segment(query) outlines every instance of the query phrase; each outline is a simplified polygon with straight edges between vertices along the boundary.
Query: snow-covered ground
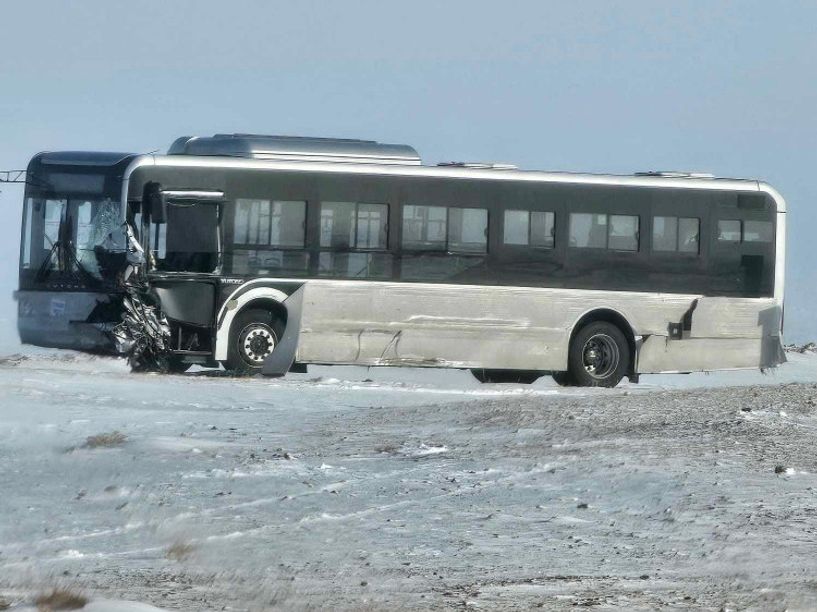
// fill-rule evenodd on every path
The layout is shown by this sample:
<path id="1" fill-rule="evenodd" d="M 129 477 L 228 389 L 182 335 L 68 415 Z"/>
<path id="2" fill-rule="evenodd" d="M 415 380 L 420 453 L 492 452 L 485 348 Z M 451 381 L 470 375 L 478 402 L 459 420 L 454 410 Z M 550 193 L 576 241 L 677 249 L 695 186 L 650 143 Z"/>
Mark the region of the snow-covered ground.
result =
<path id="1" fill-rule="evenodd" d="M 52 588 L 66 588 L 97 598 L 89 609 L 113 609 L 112 600 L 135 600 L 168 609 L 204 610 L 442 608 L 465 605 L 481 608 L 568 608 L 580 604 L 627 608 L 817 606 L 815 540 L 817 513 L 812 512 L 817 469 L 812 445 L 817 425 L 817 356 L 792 354 L 789 363 L 775 371 L 642 377 L 642 383 L 609 390 L 561 389 L 546 378 L 531 386 L 478 384 L 467 372 L 403 369 L 318 368 L 282 379 L 236 379 L 200 370 L 181 376 L 133 375 L 121 360 L 26 347 L 0 357 L 0 601 L 22 606 Z"/>

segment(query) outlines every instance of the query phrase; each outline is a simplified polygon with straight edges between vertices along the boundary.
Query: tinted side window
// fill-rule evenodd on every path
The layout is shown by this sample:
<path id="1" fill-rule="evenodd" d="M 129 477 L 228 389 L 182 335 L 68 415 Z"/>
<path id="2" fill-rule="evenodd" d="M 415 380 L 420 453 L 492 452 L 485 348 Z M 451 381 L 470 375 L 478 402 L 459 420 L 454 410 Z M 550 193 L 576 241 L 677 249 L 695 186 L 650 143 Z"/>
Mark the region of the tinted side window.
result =
<path id="1" fill-rule="evenodd" d="M 339 250 L 350 249 L 383 249 L 387 248 L 388 214 L 388 205 L 384 204 L 358 203 L 354 202 L 322 202 L 321 207 L 321 223 L 320 246 Z"/>
<path id="2" fill-rule="evenodd" d="M 359 203 L 357 210 L 357 232 L 355 242 L 356 249 L 386 249 L 388 243 L 387 239 L 388 225 L 388 206 L 384 204 L 375 204 Z"/>
<path id="3" fill-rule="evenodd" d="M 392 254 L 376 251 L 384 251 L 388 244 L 388 205 L 377 203 L 349 202 L 321 202 L 321 220 L 320 247 L 327 249 L 318 255 L 318 275 L 347 278 L 390 278 L 392 271 Z"/>
<path id="4" fill-rule="evenodd" d="M 553 248 L 554 244 L 555 230 L 555 216 L 553 212 L 540 212 L 531 212 L 530 227 L 531 246 Z"/>
<path id="5" fill-rule="evenodd" d="M 304 246 L 306 201 L 276 201 L 249 199 L 237 199 L 236 203 L 233 239 L 234 244 L 294 247 Z"/>
<path id="6" fill-rule="evenodd" d="M 509 245 L 529 245 L 530 221 L 530 212 L 522 210 L 505 210 L 504 215 L 503 242 Z"/>
<path id="7" fill-rule="evenodd" d="M 348 249 L 354 244 L 355 236 L 355 219 L 356 205 L 352 202 L 321 202 L 320 229 L 320 246 L 341 249 Z"/>
<path id="8" fill-rule="evenodd" d="M 434 206 L 406 205 L 403 209 L 403 238 L 402 243 L 404 248 L 420 250 L 445 250 L 446 246 L 447 226 L 447 212 L 445 207 Z"/>
<path id="9" fill-rule="evenodd" d="M 613 250 L 632 251 L 637 251 L 639 242 L 639 217 L 627 215 L 609 215 L 609 221 L 608 248 Z"/>
<path id="10" fill-rule="evenodd" d="M 487 209 L 413 205 L 405 205 L 403 209 L 403 248 L 407 250 L 428 250 L 470 253 L 483 253 L 487 251 L 487 238 L 488 216 Z"/>
<path id="11" fill-rule="evenodd" d="M 638 251 L 639 241 L 639 217 L 634 215 L 617 215 L 578 213 L 570 213 L 570 247 L 589 248 L 604 248 L 623 251 Z"/>
<path id="12" fill-rule="evenodd" d="M 515 210 L 506 210 L 504 214 L 503 243 L 507 245 L 533 246 L 537 247 L 552 248 L 554 244 L 554 212 Z"/>
<path id="13" fill-rule="evenodd" d="M 741 220 L 718 220 L 718 241 L 731 242 L 737 243 L 741 241 Z"/>
<path id="14" fill-rule="evenodd" d="M 699 233 L 700 221 L 696 218 L 684 218 L 661 216 L 655 216 L 653 220 L 652 251 L 668 252 L 699 253 Z"/>
<path id="15" fill-rule="evenodd" d="M 743 240 L 746 242 L 760 242 L 769 243 L 774 241 L 774 228 L 772 222 L 746 220 L 743 224 Z"/>
<path id="16" fill-rule="evenodd" d="M 472 208 L 450 208 L 448 223 L 448 250 L 456 252 L 469 252 L 484 253 L 487 249 L 487 238 L 488 214 L 486 209 Z"/>
<path id="17" fill-rule="evenodd" d="M 677 250 L 678 229 L 678 221 L 677 217 L 673 217 L 655 216 L 653 220 L 652 246 L 654 251 L 673 251 Z"/>
<path id="18" fill-rule="evenodd" d="M 607 214 L 571 213 L 569 219 L 570 223 L 569 236 L 569 245 L 573 247 L 586 248 L 605 248 L 607 244 Z"/>
<path id="19" fill-rule="evenodd" d="M 680 218 L 678 226 L 678 249 L 680 252 L 697 253 L 701 252 L 699 246 L 700 240 L 700 220 L 696 218 Z"/>

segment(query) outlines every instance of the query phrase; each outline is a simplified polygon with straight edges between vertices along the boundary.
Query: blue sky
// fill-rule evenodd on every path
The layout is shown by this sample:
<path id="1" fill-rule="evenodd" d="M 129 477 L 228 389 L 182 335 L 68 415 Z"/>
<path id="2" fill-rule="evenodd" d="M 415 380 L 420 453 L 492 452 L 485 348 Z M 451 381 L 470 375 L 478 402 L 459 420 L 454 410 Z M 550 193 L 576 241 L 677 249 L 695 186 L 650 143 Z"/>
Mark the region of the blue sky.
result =
<path id="1" fill-rule="evenodd" d="M 0 169 L 24 167 L 31 155 L 45 149 L 165 150 L 178 135 L 247 132 L 367 138 L 414 145 L 426 161 L 469 160 L 509 162 L 524 168 L 621 173 L 654 169 L 709 171 L 719 175 L 767 179 L 784 194 L 790 207 L 786 321 L 787 340 L 817 339 L 817 324 L 810 312 L 817 293 L 811 251 L 816 224 L 814 171 L 817 164 L 817 2 L 479 2 L 301 2 L 189 0 L 133 3 L 88 0 L 4 2 L 0 40 Z M 0 204 L 8 219 L 0 228 L 0 339 L 14 336 L 11 295 L 15 285 L 22 190 L 5 185 Z"/>

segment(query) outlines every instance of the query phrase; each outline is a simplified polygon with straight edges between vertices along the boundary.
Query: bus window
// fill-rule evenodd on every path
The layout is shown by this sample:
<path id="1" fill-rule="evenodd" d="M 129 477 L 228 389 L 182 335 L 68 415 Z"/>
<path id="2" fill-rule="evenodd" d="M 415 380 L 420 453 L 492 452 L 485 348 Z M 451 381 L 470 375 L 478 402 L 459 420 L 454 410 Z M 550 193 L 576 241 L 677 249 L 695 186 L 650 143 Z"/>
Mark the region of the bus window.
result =
<path id="1" fill-rule="evenodd" d="M 699 218 L 684 218 L 661 216 L 655 216 L 653 220 L 652 247 L 653 251 L 695 253 L 699 253 Z"/>
<path id="2" fill-rule="evenodd" d="M 700 220 L 696 218 L 680 218 L 678 225 L 678 250 L 681 252 L 698 254 L 700 251 L 699 247 L 700 239 Z"/>
<path id="3" fill-rule="evenodd" d="M 504 214 L 503 243 L 509 245 L 529 245 L 529 220 L 530 212 L 521 210 L 506 210 Z"/>
<path id="4" fill-rule="evenodd" d="M 321 223 L 320 246 L 343 250 L 348 249 L 387 249 L 388 211 L 388 204 L 378 204 L 347 202 L 322 202 L 321 207 Z"/>
<path id="5" fill-rule="evenodd" d="M 323 202 L 321 206 L 320 227 L 320 246 L 341 249 L 350 249 L 355 242 L 355 202 Z"/>
<path id="6" fill-rule="evenodd" d="M 653 228 L 652 245 L 654 251 L 675 251 L 677 248 L 677 239 L 678 231 L 677 224 L 677 217 L 666 217 L 658 216 L 653 218 Z"/>
<path id="7" fill-rule="evenodd" d="M 608 249 L 627 251 L 637 251 L 639 242 L 639 217 L 627 215 L 610 215 L 608 226 L 609 230 L 608 239 Z"/>
<path id="8" fill-rule="evenodd" d="M 320 247 L 332 249 L 320 252 L 318 260 L 318 275 L 345 278 L 390 278 L 392 268 L 392 256 L 388 253 L 380 253 L 371 251 L 384 251 L 388 245 L 388 205 L 357 202 L 322 202 L 321 207 L 321 222 Z"/>
<path id="9" fill-rule="evenodd" d="M 279 201 L 239 199 L 236 202 L 233 244 L 260 245 L 290 247 L 304 247 L 306 201 Z"/>
<path id="10" fill-rule="evenodd" d="M 727 242 L 739 243 L 741 240 L 741 220 L 718 220 L 718 241 Z"/>
<path id="11" fill-rule="evenodd" d="M 487 233 L 488 215 L 486 209 L 470 208 L 449 208 L 448 235 L 448 250 L 455 252 L 469 252 L 484 253 L 487 249 Z"/>
<path id="12" fill-rule="evenodd" d="M 569 246 L 583 248 L 605 248 L 607 245 L 607 214 L 570 213 L 570 228 L 569 232 L 570 240 Z"/>
<path id="13" fill-rule="evenodd" d="M 355 247 L 359 249 L 387 249 L 388 213 L 388 207 L 384 204 L 371 204 L 359 203 L 357 209 L 357 227 L 355 243 Z"/>
<path id="14" fill-rule="evenodd" d="M 554 248 L 555 224 L 555 216 L 553 212 L 537 212 L 530 212 L 530 237 L 531 245 L 537 247 Z"/>
<path id="15" fill-rule="evenodd" d="M 743 222 L 743 242 L 760 242 L 769 243 L 773 241 L 774 237 L 774 232 L 772 222 L 756 221 L 750 221 L 748 220 Z"/>
<path id="16" fill-rule="evenodd" d="M 503 242 L 507 245 L 533 246 L 537 247 L 552 248 L 554 244 L 554 213 L 550 212 L 515 210 L 506 210 L 504 216 L 504 230 Z"/>
<path id="17" fill-rule="evenodd" d="M 445 207 L 435 206 L 407 205 L 403 207 L 403 238 L 402 243 L 404 248 L 420 250 L 437 250 L 444 251 L 446 247 L 447 225 L 447 211 Z"/>

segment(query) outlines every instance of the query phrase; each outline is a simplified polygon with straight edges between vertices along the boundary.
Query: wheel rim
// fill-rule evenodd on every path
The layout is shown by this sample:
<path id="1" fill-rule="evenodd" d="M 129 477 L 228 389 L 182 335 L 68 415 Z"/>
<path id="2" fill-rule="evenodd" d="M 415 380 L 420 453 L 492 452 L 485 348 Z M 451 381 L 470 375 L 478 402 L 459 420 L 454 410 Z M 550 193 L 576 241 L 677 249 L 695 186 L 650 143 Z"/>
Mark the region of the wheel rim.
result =
<path id="1" fill-rule="evenodd" d="M 582 350 L 582 358 L 585 371 L 594 379 L 603 379 L 608 377 L 617 369 L 620 359 L 620 355 L 618 345 L 612 337 L 606 334 L 595 334 L 586 341 Z"/>
<path id="2" fill-rule="evenodd" d="M 272 353 L 276 345 L 277 339 L 273 330 L 267 325 L 260 323 L 252 323 L 244 328 L 240 334 L 238 346 L 240 355 L 244 361 L 254 366 L 261 366 L 265 358 Z"/>

